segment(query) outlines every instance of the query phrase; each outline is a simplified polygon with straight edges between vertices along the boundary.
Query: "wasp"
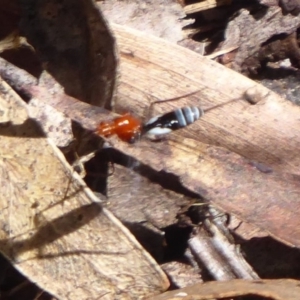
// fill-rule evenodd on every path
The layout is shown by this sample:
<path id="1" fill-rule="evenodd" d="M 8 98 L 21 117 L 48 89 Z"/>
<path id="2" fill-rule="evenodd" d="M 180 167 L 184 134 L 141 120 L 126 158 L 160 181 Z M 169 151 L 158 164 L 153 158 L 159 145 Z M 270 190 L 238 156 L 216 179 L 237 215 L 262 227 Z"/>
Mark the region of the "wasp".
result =
<path id="1" fill-rule="evenodd" d="M 96 129 L 96 133 L 100 135 L 100 136 L 109 137 L 113 135 L 117 135 L 120 139 L 128 143 L 134 143 L 140 138 L 142 130 L 142 122 L 138 119 L 128 113 L 125 114 L 110 121 L 105 122 L 101 122 Z"/>
<path id="2" fill-rule="evenodd" d="M 229 103 L 237 99 L 234 99 L 229 101 L 204 110 L 202 108 L 194 106 L 189 106 L 177 109 L 162 115 L 155 116 L 145 123 L 131 115 L 127 113 L 107 122 L 101 122 L 96 129 L 96 133 L 105 137 L 109 137 L 113 135 L 117 135 L 122 140 L 128 143 L 135 143 L 142 135 L 161 136 L 176 130 L 186 127 L 200 119 L 204 114 L 206 112 Z M 162 102 L 173 100 L 176 98 L 165 100 Z"/>
<path id="3" fill-rule="evenodd" d="M 127 113 L 110 121 L 106 122 L 101 122 L 97 128 L 96 132 L 100 135 L 105 137 L 109 137 L 113 135 L 116 135 L 122 140 L 129 143 L 133 143 L 137 141 L 142 135 L 148 135 L 159 136 L 167 134 L 171 132 L 185 127 L 193 123 L 199 119 L 204 113 L 202 109 L 198 107 L 182 107 L 184 108 L 177 109 L 168 113 L 151 118 L 150 120 L 143 124 L 140 120 Z"/>
<path id="4" fill-rule="evenodd" d="M 159 136 L 167 134 L 171 132 L 185 127 L 193 123 L 202 117 L 204 113 L 204 110 L 198 107 L 191 106 L 193 107 L 186 107 L 180 108 L 162 115 L 156 116 L 152 118 L 148 121 L 142 126 L 142 135 L 148 135 Z"/>

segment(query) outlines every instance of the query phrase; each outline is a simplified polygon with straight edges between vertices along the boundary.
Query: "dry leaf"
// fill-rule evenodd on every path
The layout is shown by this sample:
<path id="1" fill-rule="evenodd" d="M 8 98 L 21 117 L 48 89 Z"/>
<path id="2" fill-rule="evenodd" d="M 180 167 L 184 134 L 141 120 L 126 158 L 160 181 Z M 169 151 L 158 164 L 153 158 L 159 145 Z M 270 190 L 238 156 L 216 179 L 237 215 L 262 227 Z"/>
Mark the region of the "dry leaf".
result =
<path id="1" fill-rule="evenodd" d="M 1 250 L 22 273 L 39 286 L 61 299 L 131 299 L 158 293 L 166 289 L 168 285 L 167 279 L 155 262 L 143 249 L 134 238 L 109 211 L 102 207 L 99 201 L 67 164 L 64 158 L 51 141 L 47 140 L 35 120 L 28 118 L 26 105 L 1 81 L 1 98 L 5 99 L 11 108 L 11 123 L 2 123 L 0 127 L 0 152 L 1 218 L 0 244 Z"/>
<path id="2" fill-rule="evenodd" d="M 180 135 L 207 143 L 220 145 L 251 160 L 263 163 L 277 170 L 299 174 L 300 160 L 296 154 L 300 145 L 300 141 L 296 138 L 299 125 L 298 116 L 300 108 L 286 101 L 274 93 L 250 80 L 207 59 L 186 49 L 172 45 L 160 40 L 146 36 L 139 32 L 116 26 L 116 33 L 120 49 L 131 49 L 133 56 L 122 53 L 121 66 L 121 83 L 118 92 L 119 101 L 118 108 L 122 111 L 133 111 L 138 115 L 142 115 L 154 99 L 166 99 L 199 90 L 199 96 L 195 95 L 181 101 L 163 103 L 155 106 L 155 115 L 186 105 L 200 106 L 208 108 L 237 98 L 236 102 L 211 111 L 199 121 L 186 129 L 180 131 Z M 258 105 L 249 105 L 244 96 L 250 90 L 260 97 Z"/>
<path id="3" fill-rule="evenodd" d="M 199 284 L 182 289 L 168 292 L 158 296 L 147 298 L 150 300 L 173 300 L 177 299 L 188 300 L 202 300 L 218 298 L 227 298 L 248 295 L 255 295 L 270 298 L 276 300 L 298 300 L 300 291 L 299 285 L 299 281 L 288 279 L 281 279 L 279 280 L 258 280 L 252 281 L 240 280 L 236 280 L 221 282 L 210 282 L 202 284 Z"/>
<path id="4" fill-rule="evenodd" d="M 234 99 L 240 99 L 230 105 L 211 111 L 198 122 L 179 132 L 175 142 L 165 141 L 158 143 L 141 142 L 138 147 L 129 147 L 115 141 L 113 145 L 155 169 L 173 173 L 179 176 L 186 187 L 209 199 L 227 212 L 236 213 L 241 219 L 255 224 L 282 240 L 294 245 L 300 246 L 300 233 L 296 233 L 298 226 L 298 207 L 299 189 L 297 179 L 285 175 L 275 174 L 266 174 L 259 171 L 245 160 L 225 150 L 203 145 L 201 142 L 220 145 L 255 162 L 260 162 L 276 170 L 299 175 L 300 162 L 298 152 L 300 144 L 299 107 L 285 101 L 277 95 L 248 79 L 192 52 L 124 27 L 115 26 L 118 42 L 121 52 L 121 84 L 118 91 L 119 101 L 119 111 L 132 111 L 141 116 L 152 100 L 146 97 L 152 95 L 159 99 L 166 99 L 200 89 L 201 100 L 194 96 L 172 103 L 164 103 L 155 107 L 155 114 L 162 113 L 184 105 L 202 105 L 207 108 Z M 245 92 L 253 91 L 260 99 L 256 105 L 249 105 L 244 99 Z M 128 49 L 133 54 L 128 56 Z M 126 48 L 126 53 L 121 51 Z"/>
<path id="5" fill-rule="evenodd" d="M 260 66 L 259 60 L 262 58 L 259 55 L 259 51 L 263 44 L 268 41 L 271 37 L 279 37 L 280 34 L 290 34 L 297 31 L 297 29 L 300 25 L 300 16 L 284 15 L 279 7 L 269 7 L 264 16 L 261 11 L 257 16 L 252 14 L 246 9 L 241 10 L 237 17 L 228 23 L 225 33 L 225 40 L 221 47 L 219 50 L 225 50 L 231 48 L 238 48 L 232 66 L 235 70 L 248 72 L 248 69 L 253 71 Z"/>
<path id="6" fill-rule="evenodd" d="M 67 93 L 85 102 L 100 106 L 110 107 L 115 86 L 117 57 L 116 58 L 115 42 L 101 13 L 92 0 L 75 1 L 70 1 L 66 0 L 61 2 L 53 1 L 42 2 L 32 1 L 21 1 L 21 23 L 20 27 L 31 45 L 35 48 L 46 68 L 65 89 Z"/>
<path id="7" fill-rule="evenodd" d="M 299 198 L 300 192 L 298 179 L 291 176 L 276 173 L 268 174 L 263 173 L 250 165 L 248 161 L 237 155 L 221 148 L 210 146 L 191 140 L 182 139 L 181 142 L 166 141 L 162 144 L 157 143 L 151 144 L 145 141 L 141 141 L 138 147 L 127 147 L 114 140 L 114 146 L 135 157 L 158 171 L 164 170 L 178 175 L 183 185 L 193 191 L 198 193 L 213 204 L 228 212 L 237 214 L 240 219 L 252 223 L 269 232 L 276 238 L 295 246 L 300 246 L 300 239 L 298 212 L 300 208 Z"/>
<path id="8" fill-rule="evenodd" d="M 98 1 L 98 4 L 108 21 L 116 23 L 120 25 L 125 25 L 139 30 L 145 33 L 160 37 L 173 42 L 177 42 L 183 39 L 183 35 L 182 28 L 193 22 L 192 20 L 186 20 L 184 12 L 178 1 L 174 0 L 163 1 L 161 0 L 141 1 L 143 2 L 135 1 L 129 1 L 111 0 L 109 1 Z"/>
<path id="9" fill-rule="evenodd" d="M 118 149 L 158 171 L 163 170 L 177 175 L 186 187 L 204 197 L 227 212 L 237 214 L 240 219 L 256 225 L 281 240 L 296 246 L 300 246 L 300 239 L 298 211 L 299 193 L 298 180 L 292 176 L 272 172 L 274 170 L 299 175 L 300 160 L 297 152 L 300 146 L 299 117 L 299 107 L 291 104 L 265 88 L 242 76 L 190 51 L 136 31 L 115 26 L 120 49 L 130 49 L 133 55 L 123 52 L 121 63 L 121 84 L 119 90 L 119 110 L 136 112 L 140 116 L 150 104 L 146 100 L 148 94 L 163 99 L 181 95 L 200 89 L 201 101 L 194 96 L 189 97 L 189 105 L 201 105 L 203 102 L 206 108 L 235 99 L 238 101 L 211 111 L 199 121 L 186 129 L 179 131 L 175 142 L 171 140 L 154 143 L 144 140 L 136 147 L 129 146 L 115 139 L 111 139 L 111 143 Z M 101 111 L 97 119 L 97 110 L 93 107 L 85 106 L 84 113 L 66 101 L 62 110 L 88 128 L 92 129 L 106 115 Z M 156 106 L 156 113 L 170 110 L 188 103 L 184 99 L 175 103 L 165 103 Z M 45 89 L 32 87 L 31 92 L 40 99 L 50 98 Z M 256 105 L 250 105 L 244 98 L 245 93 L 250 91 L 259 96 Z M 221 145 L 230 150 L 226 150 L 205 145 L 199 141 Z M 229 151 L 234 151 L 249 159 L 245 159 Z"/>
<path id="10" fill-rule="evenodd" d="M 161 228 L 176 223 L 176 216 L 181 207 L 185 205 L 187 206 L 193 202 L 189 197 L 177 193 L 169 189 L 176 189 L 175 185 L 179 187 L 180 183 L 173 179 L 169 175 L 169 182 L 166 182 L 164 187 L 154 181 L 161 183 L 160 177 L 164 177 L 164 175 L 159 176 L 156 172 L 144 165 L 140 164 L 136 161 L 128 159 L 130 163 L 129 168 L 123 168 L 116 166 L 114 174 L 108 178 L 108 189 L 107 196 L 115 201 L 110 201 L 110 208 L 118 218 L 126 222 L 130 221 L 131 223 L 153 222 L 156 227 Z M 188 190 L 182 189 L 182 193 L 188 194 Z M 135 173 L 135 169 L 139 170 L 140 175 Z"/>
<path id="11" fill-rule="evenodd" d="M 181 288 L 196 284 L 203 281 L 202 280 L 201 275 L 199 271 L 193 267 L 187 264 L 179 262 L 180 261 L 173 261 L 162 265 L 162 267 L 172 281 L 172 282 L 176 287 Z"/>

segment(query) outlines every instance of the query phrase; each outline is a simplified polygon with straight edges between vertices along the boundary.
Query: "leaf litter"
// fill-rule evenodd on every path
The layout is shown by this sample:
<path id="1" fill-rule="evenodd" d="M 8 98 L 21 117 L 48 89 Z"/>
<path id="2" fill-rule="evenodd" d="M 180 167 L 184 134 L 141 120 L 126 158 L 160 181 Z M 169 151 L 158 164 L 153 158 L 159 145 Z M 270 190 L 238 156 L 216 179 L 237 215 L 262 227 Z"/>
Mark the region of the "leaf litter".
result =
<path id="1" fill-rule="evenodd" d="M 169 145 L 169 149 L 166 149 L 168 145 L 165 145 L 165 149 L 160 148 L 158 147 L 155 151 L 154 149 L 153 153 L 162 153 L 167 155 L 163 156 L 162 157 L 158 164 L 154 160 L 148 161 L 149 165 L 154 166 L 154 168 L 160 169 L 163 168 L 163 170 L 174 172 L 175 174 L 179 174 L 180 177 L 183 182 L 189 187 L 191 187 L 207 197 L 210 195 L 206 193 L 207 189 L 207 186 L 202 187 L 200 183 L 200 188 L 199 185 L 198 178 L 196 178 L 196 181 L 195 186 L 193 182 L 189 181 L 189 176 L 188 172 L 193 168 L 195 168 L 195 164 L 197 163 L 197 157 L 191 158 L 190 161 L 186 157 L 184 160 L 181 154 L 182 149 L 179 148 L 185 148 L 185 146 L 181 147 L 177 147 L 172 141 L 165 143 Z M 204 154 L 203 153 L 199 155 L 198 156 L 198 160 L 200 156 L 201 158 L 206 157 L 207 154 L 212 154 L 213 158 L 220 157 L 224 161 L 224 157 L 227 164 L 228 161 L 226 157 L 228 157 L 229 152 L 225 152 L 221 149 L 216 149 L 212 147 L 210 148 L 203 147 L 203 146 L 195 143 L 195 147 L 191 147 L 190 149 L 201 148 L 201 149 L 205 149 Z M 229 162 L 231 159 L 235 165 L 234 171 L 235 170 L 243 169 L 247 168 L 247 161 L 243 161 L 231 154 L 231 158 L 230 157 Z M 172 164 L 168 165 L 168 161 L 163 161 L 164 156 L 166 158 L 168 157 L 166 156 L 171 154 L 172 158 L 173 156 L 173 149 L 175 153 L 176 152 L 173 157 L 182 157 L 182 161 L 178 164 L 178 170 L 174 164 L 174 170 Z M 236 209 L 236 205 L 233 205 L 233 207 L 228 206 L 228 203 L 223 204 L 224 200 L 222 199 L 219 204 L 222 208 L 222 204 L 226 206 L 223 206 L 224 210 L 228 211 L 233 211 Z M 136 57 L 137 59 L 139 53 L 135 50 L 129 50 L 128 52 L 128 45 L 126 49 L 123 52 L 125 57 L 125 52 L 129 53 L 129 52 L 134 54 L 131 56 L 132 63 Z M 143 154 L 138 154 L 138 152 L 135 152 L 136 157 L 141 159 L 141 161 L 147 161 L 147 152 Z M 133 148 L 125 148 L 127 147 L 121 145 L 119 149 L 125 149 L 124 151 L 129 154 L 134 153 Z M 283 180 L 287 180 L 287 182 L 294 182 L 293 178 L 287 178 L 289 177 L 285 175 L 279 180 L 285 181 Z M 286 234 L 279 232 L 283 229 L 279 228 L 278 227 L 278 232 L 276 232 L 276 234 L 277 238 Z M 268 177 L 272 179 L 269 181 L 275 180 L 275 181 L 272 182 L 276 182 L 276 174 L 273 176 L 271 176 L 275 174 L 270 174 L 272 175 Z M 144 144 L 144 149 L 151 147 L 146 141 Z M 159 95 L 159 98 L 162 99 L 168 98 L 170 96 Z M 241 212 L 242 215 L 242 219 L 247 219 L 248 221 L 248 217 L 244 215 L 244 211 Z M 287 191 L 290 186 L 295 192 L 297 190 L 296 186 L 294 190 L 292 186 L 286 185 L 286 189 Z M 276 168 L 276 164 L 281 162 L 279 161 L 273 160 L 272 165 L 274 162 L 275 170 Z M 261 210 L 265 211 L 269 208 L 270 202 L 269 201 L 265 210 L 264 208 Z M 185 140 L 189 145 L 193 144 L 189 139 Z M 114 144 L 115 147 L 119 147 L 118 141 L 117 140 Z M 181 167 L 184 163 L 187 167 L 187 169 Z M 267 228 L 270 228 L 269 225 L 271 221 L 267 222 Z M 182 152 L 188 153 L 186 152 L 192 151 L 187 149 Z M 226 92 L 221 95 L 226 97 L 227 92 L 225 91 Z M 156 76 L 159 78 L 163 78 L 164 77 L 160 77 L 156 72 Z M 139 74 L 139 78 L 143 78 L 140 72 Z M 164 162 L 164 164 L 160 164 L 160 168 L 158 166 L 160 162 Z M 155 93 L 154 91 L 150 90 L 150 94 Z M 240 87 L 240 90 L 246 90 L 242 87 Z M 257 223 L 254 217 L 253 223 Z M 130 92 L 135 95 L 135 91 Z M 253 203 L 254 202 L 250 202 L 250 207 Z M 158 88 L 159 91 L 164 90 L 159 88 Z M 261 197 L 264 198 L 264 194 L 262 194 Z M 130 75 L 130 71 L 126 74 Z M 219 166 L 218 162 L 215 166 Z M 215 197 L 212 201 L 213 202 L 215 201 Z M 246 207 L 242 210 L 246 210 L 247 208 Z M 272 228 L 273 232 L 274 235 L 274 228 Z M 233 180 L 231 181 L 237 183 L 235 182 L 237 181 Z M 273 97 L 275 96 L 271 94 L 272 98 Z M 276 113 L 279 115 L 278 110 Z M 276 193 L 277 189 L 273 192 Z M 215 73 L 217 73 L 217 70 L 215 70 Z M 169 87 L 169 84 L 165 85 Z M 138 109 L 140 108 L 138 107 L 134 107 Z M 255 174 L 250 172 L 249 174 Z M 258 177 L 254 177 L 257 179 L 258 181 Z M 210 80 L 209 77 L 208 75 L 208 80 Z M 180 92 L 176 95 L 181 94 Z M 276 214 L 281 215 L 281 213 Z M 271 171 L 272 173 L 272 168 L 271 167 Z M 283 213 L 282 213 L 283 216 L 285 214 Z M 128 60 L 129 56 L 127 56 Z M 146 85 L 146 89 L 147 91 L 147 87 Z M 122 91 L 121 89 L 121 93 L 122 95 Z M 128 95 L 130 95 L 129 91 Z M 214 162 L 212 165 L 214 166 Z M 283 196 L 284 200 L 285 196 Z M 280 224 L 278 224 L 279 226 L 280 228 Z M 208 167 L 207 169 L 204 170 L 208 170 Z M 126 93 L 123 94 L 126 95 Z M 187 163 L 190 162 L 190 164 Z M 250 182 L 252 182 L 251 179 Z M 276 183 L 273 184 L 276 185 Z M 241 199 L 244 200 L 244 198 Z M 262 104 L 264 103 L 259 103 Z M 127 105 L 126 103 L 125 106 Z M 249 124 L 251 123 L 250 121 Z M 177 142 L 178 144 L 178 139 Z M 252 152 L 251 155 L 253 154 Z M 254 173 L 257 174 L 259 173 Z M 272 183 L 271 186 L 273 185 Z M 215 202 L 216 203 L 219 201 Z M 249 205 L 248 208 L 249 210 Z M 257 215 L 256 218 L 257 220 Z"/>
<path id="2" fill-rule="evenodd" d="M 15 93 L 8 92 L 9 88 L 1 81 L 1 94 L 12 107 L 15 117 L 1 126 L 1 216 L 1 250 L 20 271 L 45 290 L 61 298 L 70 299 L 78 298 L 82 299 L 91 298 L 96 298 L 102 295 L 104 299 L 110 299 L 116 294 L 121 294 L 123 299 L 128 299 L 157 292 L 166 288 L 167 280 L 154 261 L 139 245 L 130 233 L 103 207 L 100 202 L 68 165 L 63 157 L 50 140 L 46 139 L 37 122 L 29 118 L 25 119 L 27 108 Z"/>

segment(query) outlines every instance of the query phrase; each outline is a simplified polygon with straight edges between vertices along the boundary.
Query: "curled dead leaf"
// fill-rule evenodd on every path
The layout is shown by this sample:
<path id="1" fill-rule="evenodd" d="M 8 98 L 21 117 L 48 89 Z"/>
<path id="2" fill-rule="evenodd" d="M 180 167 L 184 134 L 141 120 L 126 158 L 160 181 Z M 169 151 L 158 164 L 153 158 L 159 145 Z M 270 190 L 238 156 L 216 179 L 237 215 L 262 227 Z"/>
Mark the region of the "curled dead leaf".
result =
<path id="1" fill-rule="evenodd" d="M 168 285 L 167 278 L 149 254 L 143 249 L 129 232 L 109 211 L 102 207 L 101 203 L 87 187 L 78 175 L 70 168 L 62 154 L 44 134 L 35 119 L 22 119 L 27 111 L 26 104 L 2 82 L 1 83 L 1 99 L 5 98 L 14 113 L 10 122 L 0 123 L 0 178 L 1 194 L 0 198 L 1 210 L 0 250 L 15 266 L 20 271 L 39 286 L 61 299 L 112 299 L 131 299 L 158 293 L 166 289 Z"/>

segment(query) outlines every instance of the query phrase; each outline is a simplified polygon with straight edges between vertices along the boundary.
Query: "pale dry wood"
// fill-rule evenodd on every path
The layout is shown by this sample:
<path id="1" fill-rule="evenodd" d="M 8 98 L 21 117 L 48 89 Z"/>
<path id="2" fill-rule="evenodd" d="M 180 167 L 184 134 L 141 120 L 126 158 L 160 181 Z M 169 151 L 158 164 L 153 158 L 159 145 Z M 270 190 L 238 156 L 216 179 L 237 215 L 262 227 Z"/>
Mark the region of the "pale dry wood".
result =
<path id="1" fill-rule="evenodd" d="M 177 133 L 177 141 L 167 140 L 155 144 L 143 139 L 138 146 L 127 145 L 114 138 L 109 140 L 113 146 L 158 171 L 163 170 L 177 175 L 185 186 L 228 212 L 238 215 L 241 219 L 253 224 L 269 232 L 278 239 L 292 245 L 300 246 L 300 231 L 298 212 L 300 208 L 300 193 L 297 179 L 283 174 L 264 174 L 251 165 L 248 160 L 221 148 L 204 145 L 201 141 L 221 145 L 250 159 L 269 164 L 273 169 L 298 174 L 299 158 L 297 154 L 299 146 L 299 108 L 286 101 L 267 89 L 240 75 L 190 51 L 136 31 L 115 26 L 122 55 L 121 66 L 121 83 L 119 87 L 119 112 L 130 111 L 142 116 L 153 99 L 150 95 L 165 99 L 200 90 L 201 101 L 195 95 L 181 101 L 164 103 L 155 107 L 155 113 L 168 111 L 184 104 L 203 105 L 207 108 L 235 99 L 237 101 L 221 108 L 213 110 L 193 125 Z M 92 129 L 97 122 L 97 113 L 100 121 L 105 115 L 103 111 L 98 112 L 94 107 L 86 107 L 86 111 L 91 113 L 82 114 L 81 110 L 73 110 L 74 105 L 69 105 L 66 96 L 64 107 L 71 118 Z M 30 92 L 42 99 L 47 99 L 46 89 L 32 88 Z M 243 99 L 246 92 L 251 97 L 257 98 L 256 105 L 251 105 Z"/>
<path id="2" fill-rule="evenodd" d="M 300 159 L 298 152 L 300 145 L 300 108 L 287 101 L 266 88 L 243 76 L 191 51 L 171 44 L 128 28 L 115 25 L 114 29 L 121 55 L 120 66 L 121 79 L 118 89 L 119 105 L 117 109 L 124 111 L 131 111 L 141 116 L 154 100 L 171 98 L 199 90 L 199 96 L 195 95 L 181 101 L 164 103 L 156 106 L 156 114 L 166 112 L 185 105 L 201 106 L 207 108 L 236 98 L 236 102 L 211 111 L 199 121 L 180 133 L 186 136 L 207 143 L 220 145 L 247 158 L 269 165 L 274 169 L 300 175 Z M 245 99 L 245 94 L 252 90 L 261 100 L 255 105 L 250 105 Z"/>
<path id="3" fill-rule="evenodd" d="M 219 1 L 215 0 L 205 0 L 207 1 L 202 1 L 191 4 L 188 5 L 184 7 L 184 10 L 186 14 L 190 14 L 199 12 L 205 10 L 214 8 L 220 6 L 229 5 L 233 1 L 229 0 L 223 0 Z"/>
<path id="4" fill-rule="evenodd" d="M 199 284 L 178 290 L 167 292 L 158 296 L 148 298 L 148 300 L 180 300 L 202 300 L 220 298 L 227 298 L 241 296 L 250 294 L 270 298 L 276 300 L 298 300 L 300 291 L 299 284 L 300 282 L 296 280 L 286 279 L 280 279 L 276 280 L 257 280 L 253 281 L 245 280 L 236 280 L 221 282 L 210 282 L 202 284 Z"/>
<path id="5" fill-rule="evenodd" d="M 298 174 L 299 158 L 297 154 L 299 147 L 299 108 L 287 102 L 267 89 L 244 77 L 188 50 L 136 31 L 115 26 L 122 54 L 121 67 L 121 84 L 119 88 L 119 110 L 130 111 L 142 116 L 153 98 L 146 98 L 151 95 L 164 99 L 185 94 L 200 89 L 201 101 L 194 96 L 176 102 L 157 105 L 155 113 L 168 111 L 185 103 L 197 105 L 203 104 L 206 108 L 235 99 L 235 103 L 211 111 L 199 121 L 185 130 L 178 131 L 178 141 L 167 140 L 160 143 L 154 143 L 144 140 L 136 147 L 129 146 L 115 139 L 110 141 L 115 147 L 132 156 L 156 170 L 163 170 L 177 175 L 183 184 L 191 190 L 200 194 L 225 211 L 237 214 L 240 218 L 258 226 L 269 232 L 275 237 L 292 245 L 300 246 L 300 231 L 298 212 L 300 208 L 300 193 L 297 179 L 283 174 L 264 174 L 257 170 L 240 156 L 220 148 L 205 145 L 199 140 L 222 145 L 251 159 L 270 164 L 274 169 Z M 106 115 L 104 111 L 99 111 L 94 107 L 86 107 L 86 113 L 82 114 L 82 108 L 76 111 L 65 96 L 64 100 L 64 108 L 71 117 L 91 129 Z M 243 99 L 245 93 L 258 96 L 255 105 L 251 105 Z M 34 94 L 42 99 L 48 99 L 47 90 L 36 88 Z"/>
<path id="6" fill-rule="evenodd" d="M 239 47 L 235 46 L 232 46 L 234 47 L 230 47 L 226 49 L 220 50 L 222 51 L 217 51 L 209 55 L 206 55 L 207 58 L 213 59 L 217 57 L 233 51 L 237 49 Z"/>
<path id="7" fill-rule="evenodd" d="M 233 71 L 188 50 L 124 27 L 114 26 L 121 54 L 121 77 L 118 91 L 119 103 L 117 107 L 120 111 L 128 111 L 143 116 L 150 103 L 157 99 L 166 99 L 199 90 L 200 100 L 195 95 L 181 101 L 163 103 L 155 107 L 155 114 L 162 113 L 184 105 L 194 105 L 206 108 L 235 99 L 238 101 L 209 112 L 200 120 L 186 129 L 176 133 L 176 142 L 172 141 L 172 137 L 159 143 L 154 143 L 144 140 L 140 142 L 138 147 L 125 145 L 116 139 L 111 140 L 114 146 L 155 169 L 173 173 L 179 176 L 184 186 L 201 195 L 226 211 L 237 214 L 240 218 L 258 226 L 286 243 L 299 246 L 300 242 L 299 218 L 297 213 L 300 209 L 299 197 L 300 193 L 296 177 L 278 174 L 264 174 L 250 165 L 248 159 L 269 165 L 275 170 L 299 175 L 300 159 L 298 153 L 300 145 L 300 109 L 269 90 Z M 259 100 L 256 105 L 250 105 L 245 99 L 245 94 L 255 95 Z M 221 145 L 230 151 L 203 144 L 204 143 Z M 247 158 L 245 159 L 229 151 L 235 152 Z"/>
<path id="8" fill-rule="evenodd" d="M 129 0 L 125 1 L 113 0 L 108 1 L 97 1 L 97 4 L 108 21 L 116 23 L 120 25 L 127 26 L 141 31 L 150 35 L 154 35 L 169 41 L 176 43 L 184 38 L 183 35 L 182 28 L 193 23 L 193 20 L 185 18 L 186 16 L 182 7 L 177 0 L 161 0 L 141 1 Z"/>
<path id="9" fill-rule="evenodd" d="M 268 233 L 260 229 L 253 224 L 248 223 L 244 221 L 242 221 L 237 217 L 233 214 L 230 219 L 230 225 L 229 223 L 228 229 L 234 231 L 237 235 L 241 236 L 244 240 L 250 240 L 253 238 L 260 238 L 267 237 Z"/>
<path id="10" fill-rule="evenodd" d="M 188 241 L 191 251 L 195 256 L 197 261 L 205 262 L 205 265 L 214 279 L 221 281 L 238 278 L 241 279 L 259 279 L 259 276 L 247 262 L 241 253 L 240 248 L 232 243 L 232 239 L 230 239 L 218 228 L 221 226 L 216 226 L 210 219 L 204 221 L 204 225 L 207 232 L 203 231 L 200 231 Z"/>
<path id="11" fill-rule="evenodd" d="M 72 171 L 62 155 L 50 140 L 46 139 L 35 121 L 28 119 L 27 107 L 20 98 L 1 81 L 1 96 L 10 106 L 9 114 L 11 123 L 2 123 L 0 127 L 0 184 L 1 188 L 0 203 L 0 242 L 1 252 L 24 274 L 39 286 L 61 299 L 132 299 L 157 293 L 167 289 L 168 282 L 164 274 L 147 252 L 145 252 L 135 239 L 109 211 L 105 209 L 76 173 Z"/>
<path id="12" fill-rule="evenodd" d="M 113 143 L 115 147 L 137 158 L 144 163 L 159 171 L 163 170 L 177 175 L 184 186 L 199 194 L 216 206 L 227 212 L 236 214 L 243 220 L 253 224 L 266 231 L 276 238 L 290 245 L 300 246 L 299 212 L 300 208 L 300 192 L 298 179 L 286 174 L 279 174 L 275 172 L 268 174 L 261 172 L 250 165 L 249 161 L 225 149 L 204 144 L 194 140 L 181 138 L 181 141 L 166 140 L 160 143 L 150 143 L 144 140 L 139 143 L 139 147 L 128 146 L 114 138 Z"/>

